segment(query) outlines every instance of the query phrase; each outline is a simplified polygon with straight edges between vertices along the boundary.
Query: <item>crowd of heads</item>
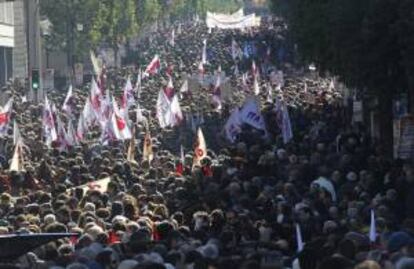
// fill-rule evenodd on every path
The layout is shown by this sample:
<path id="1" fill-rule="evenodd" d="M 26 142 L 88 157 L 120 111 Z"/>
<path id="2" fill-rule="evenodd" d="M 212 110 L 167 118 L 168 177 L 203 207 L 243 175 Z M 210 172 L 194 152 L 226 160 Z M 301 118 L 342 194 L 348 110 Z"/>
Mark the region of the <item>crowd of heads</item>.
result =
<path id="1" fill-rule="evenodd" d="M 159 55 L 164 69 L 171 68 L 176 87 L 197 73 L 204 38 L 208 40 L 209 58 L 206 73 L 214 74 L 220 65 L 226 74 L 229 94 L 220 112 L 211 105 L 211 87 L 194 83 L 190 87 L 191 94 L 182 98 L 181 103 L 186 120 L 179 127 L 163 130 L 158 125 L 155 110 L 158 91 L 168 83 L 163 71 L 144 80 L 138 102 L 147 121 L 137 123 L 133 107 L 129 118 L 136 127 L 137 152 L 135 162 L 126 161 L 127 142 L 115 141 L 103 146 L 99 141 L 100 128 L 91 129 L 86 139 L 76 146 L 64 151 L 47 147 L 42 141 L 42 103 L 24 101 L 28 88 L 17 83 L 9 84 L 3 95 L 15 97 L 12 118 L 19 123 L 25 146 L 25 172 L 11 172 L 7 169 L 13 152 L 12 133 L 1 139 L 1 158 L 0 233 L 75 233 L 79 236 L 51 242 L 23 255 L 16 263 L 16 268 L 115 269 L 172 268 L 183 269 L 260 268 L 341 269 L 414 268 L 414 174 L 411 166 L 402 161 L 387 158 L 381 144 L 370 138 L 364 125 L 352 125 L 350 109 L 343 93 L 330 87 L 331 78 L 322 78 L 300 65 L 295 50 L 286 35 L 287 28 L 282 21 L 270 18 L 263 21 L 261 26 L 252 30 L 240 31 L 213 29 L 210 34 L 204 24 L 191 22 L 180 23 L 181 32 L 177 33 L 174 47 L 167 41 L 173 27 L 177 30 L 178 24 L 165 27 L 137 41 L 135 48 L 140 53 L 139 66 L 144 67 L 155 54 Z M 243 131 L 233 144 L 226 141 L 222 128 L 232 108 L 240 106 L 246 95 L 253 95 L 251 74 L 247 89 L 234 70 L 236 64 L 241 73 L 250 71 L 253 58 L 261 70 L 259 98 L 269 134 L 267 138 L 250 126 L 243 126 Z M 274 110 L 274 98 L 283 98 L 289 108 L 294 136 L 290 143 L 284 144 Z M 204 131 L 209 155 L 193 168 L 193 144 L 195 136 L 189 118 L 200 114 L 204 120 L 198 122 Z M 117 97 L 127 76 L 137 77 L 138 67 L 107 68 L 107 87 Z M 248 58 L 232 59 L 230 48 L 233 39 L 240 44 L 250 41 L 256 42 L 257 54 Z M 147 127 L 151 132 L 155 159 L 151 162 L 141 161 L 143 139 Z M 87 82 L 74 90 L 76 113 L 80 113 L 91 86 Z M 272 84 L 271 73 L 284 70 L 284 86 L 279 88 Z M 52 91 L 47 96 L 56 104 L 63 103 L 66 91 Z M 177 173 L 181 144 L 185 150 L 183 173 Z M 375 240 L 369 237 L 371 212 L 375 212 Z M 107 187 L 94 186 L 91 182 L 110 177 Z M 269 86 L 275 96 L 269 98 Z M 63 121 L 71 120 L 62 113 Z M 305 243 L 299 249 L 298 241 Z"/>

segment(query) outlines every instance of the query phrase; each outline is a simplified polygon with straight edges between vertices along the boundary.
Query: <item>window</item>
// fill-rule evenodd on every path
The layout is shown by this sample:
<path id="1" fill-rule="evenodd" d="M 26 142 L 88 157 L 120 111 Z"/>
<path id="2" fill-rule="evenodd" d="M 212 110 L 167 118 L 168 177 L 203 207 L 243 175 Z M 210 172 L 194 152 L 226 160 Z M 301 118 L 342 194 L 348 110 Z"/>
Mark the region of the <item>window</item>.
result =
<path id="1" fill-rule="evenodd" d="M 0 2 L 0 23 L 2 23 L 12 25 L 14 24 L 14 17 L 13 2 Z"/>

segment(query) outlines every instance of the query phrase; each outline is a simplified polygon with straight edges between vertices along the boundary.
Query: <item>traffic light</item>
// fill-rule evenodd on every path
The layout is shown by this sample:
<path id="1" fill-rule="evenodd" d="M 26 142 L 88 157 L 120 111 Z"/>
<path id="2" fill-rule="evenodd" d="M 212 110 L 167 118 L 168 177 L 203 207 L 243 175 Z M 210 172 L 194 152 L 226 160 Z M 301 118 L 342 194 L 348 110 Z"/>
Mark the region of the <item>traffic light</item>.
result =
<path id="1" fill-rule="evenodd" d="M 33 90 L 37 90 L 39 89 L 40 81 L 40 77 L 39 70 L 37 69 L 32 69 L 32 76 L 31 85 Z"/>

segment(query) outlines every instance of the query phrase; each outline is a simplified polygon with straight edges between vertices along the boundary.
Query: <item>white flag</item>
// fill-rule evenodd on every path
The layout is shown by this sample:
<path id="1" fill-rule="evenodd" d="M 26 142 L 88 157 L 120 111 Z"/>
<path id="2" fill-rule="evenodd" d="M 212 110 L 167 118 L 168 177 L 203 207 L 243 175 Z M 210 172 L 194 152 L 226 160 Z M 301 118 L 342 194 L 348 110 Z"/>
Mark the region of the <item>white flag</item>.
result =
<path id="1" fill-rule="evenodd" d="M 304 244 L 302 239 L 302 235 L 301 231 L 300 226 L 299 224 L 296 224 L 296 234 L 297 248 L 297 252 L 301 252 L 303 250 Z"/>
<path id="2" fill-rule="evenodd" d="M 194 152 L 193 166 L 198 165 L 200 165 L 200 161 L 207 156 L 207 148 L 205 139 L 202 131 L 201 128 L 198 128 L 197 135 L 197 140 L 195 145 Z"/>
<path id="3" fill-rule="evenodd" d="M 181 144 L 180 147 L 180 160 L 182 165 L 185 166 L 185 159 L 184 148 Z"/>
<path id="4" fill-rule="evenodd" d="M 152 147 L 153 147 L 152 142 L 151 136 L 149 131 L 147 130 L 146 134 L 145 135 L 143 146 L 143 152 L 142 156 L 144 161 L 146 161 L 151 162 L 154 158 L 153 150 Z"/>
<path id="5" fill-rule="evenodd" d="M 99 96 L 99 98 L 98 99 L 96 95 L 95 97 L 97 99 L 90 99 L 89 106 L 91 114 L 91 117 L 93 113 L 93 117 L 90 118 L 95 118 L 96 121 L 98 121 L 93 123 L 100 123 L 103 121 L 105 121 L 105 116 L 103 113 L 105 105 L 106 105 L 105 100 L 103 96 Z"/>
<path id="6" fill-rule="evenodd" d="M 250 98 L 247 98 L 241 110 L 240 111 L 240 120 L 244 123 L 248 124 L 257 129 L 258 129 L 262 130 L 266 132 L 265 122 L 260 110 L 260 108 L 257 100 L 253 98 L 249 97 Z"/>
<path id="7" fill-rule="evenodd" d="M 204 39 L 203 41 L 203 45 L 202 58 L 201 62 L 203 65 L 207 64 L 207 39 Z"/>
<path id="8" fill-rule="evenodd" d="M 241 132 L 241 128 L 240 113 L 238 108 L 235 108 L 234 110 L 227 121 L 225 125 L 225 130 L 226 138 L 232 143 L 234 143 L 235 142 L 237 137 Z"/>
<path id="9" fill-rule="evenodd" d="M 13 100 L 11 97 L 3 108 L 1 108 L 0 117 L 0 136 L 6 136 L 9 128 L 10 119 L 11 111 L 12 113 Z"/>
<path id="10" fill-rule="evenodd" d="M 171 101 L 175 93 L 174 87 L 173 83 L 172 78 L 170 75 L 169 78 L 168 83 L 165 89 L 164 88 L 164 92 L 169 101 Z"/>
<path id="11" fill-rule="evenodd" d="M 82 112 L 79 117 L 78 122 L 76 133 L 76 137 L 77 141 L 82 141 L 84 138 L 85 134 L 87 131 L 87 125 L 85 123 L 84 119 L 84 115 Z"/>
<path id="12" fill-rule="evenodd" d="M 253 59 L 252 64 L 252 76 L 254 77 L 258 76 L 258 70 L 255 62 Z"/>
<path id="13" fill-rule="evenodd" d="M 63 124 L 58 114 L 56 117 L 57 127 L 57 139 L 58 145 L 60 150 L 66 150 L 68 146 L 68 141 L 66 140 L 68 136 Z"/>
<path id="14" fill-rule="evenodd" d="M 113 130 L 114 125 L 112 121 L 111 119 L 111 121 L 107 121 L 103 127 L 100 140 L 103 146 L 104 145 L 108 145 L 109 143 L 110 142 L 116 140 L 116 137 L 114 129 Z"/>
<path id="15" fill-rule="evenodd" d="M 69 89 L 63 104 L 62 109 L 67 115 L 71 115 L 74 103 L 73 104 L 74 100 L 73 95 L 72 84 L 71 86 L 70 84 Z"/>
<path id="16" fill-rule="evenodd" d="M 102 93 L 97 84 L 94 78 L 92 78 L 90 93 L 90 100 L 92 107 L 93 111 L 94 111 L 98 118 L 100 118 L 102 109 L 102 100 L 103 98 Z"/>
<path id="17" fill-rule="evenodd" d="M 203 83 L 205 70 L 204 67 L 203 62 L 201 61 L 198 66 L 199 75 L 198 76 L 199 83 Z"/>
<path id="18" fill-rule="evenodd" d="M 107 121 L 109 121 L 113 111 L 113 101 L 114 99 L 111 93 L 107 89 L 105 96 L 106 97 L 102 99 L 101 111 L 99 115 L 99 119 L 101 126 L 105 126 Z M 128 115 L 128 106 L 124 109 L 120 110 L 120 114 L 127 119 Z"/>
<path id="19" fill-rule="evenodd" d="M 82 113 L 81 113 L 84 126 L 90 127 L 94 124 L 97 119 L 96 114 L 93 109 L 91 104 L 90 97 L 88 97 L 85 102 L 85 104 Z"/>
<path id="20" fill-rule="evenodd" d="M 254 76 L 254 83 L 253 85 L 254 89 L 254 93 L 256 96 L 260 94 L 260 88 L 257 76 Z"/>
<path id="21" fill-rule="evenodd" d="M 146 121 L 146 118 L 144 117 L 142 113 L 142 109 L 141 109 L 139 104 L 137 104 L 136 113 L 136 122 L 137 124 L 142 122 Z"/>
<path id="22" fill-rule="evenodd" d="M 17 123 L 14 119 L 13 124 L 13 144 L 16 145 L 18 144 L 16 143 L 22 142 L 22 139 L 21 134 Z"/>
<path id="23" fill-rule="evenodd" d="M 57 140 L 57 134 L 55 126 L 54 116 L 52 110 L 52 108 L 46 95 L 45 100 L 45 102 L 43 112 L 43 132 L 45 139 L 45 141 L 46 145 L 50 147 L 52 142 Z"/>
<path id="24" fill-rule="evenodd" d="M 90 51 L 90 56 L 94 71 L 95 75 L 98 77 L 100 77 L 102 73 L 102 64 L 99 60 L 95 55 L 93 51 Z"/>
<path id="25" fill-rule="evenodd" d="M 157 112 L 157 117 L 161 128 L 165 128 L 169 126 L 170 124 L 171 115 L 170 102 L 165 94 L 163 90 L 160 90 L 158 96 L 156 108 Z"/>
<path id="26" fill-rule="evenodd" d="M 248 92 L 249 90 L 248 79 L 248 75 L 247 73 L 243 73 L 242 76 L 242 87 L 245 92 Z"/>
<path id="27" fill-rule="evenodd" d="M 9 170 L 11 171 L 15 171 L 19 172 L 24 171 L 24 164 L 23 151 L 23 147 L 21 143 L 19 141 L 15 146 L 14 154 L 13 155 L 10 166 Z"/>
<path id="28" fill-rule="evenodd" d="M 122 116 L 120 112 L 117 104 L 115 100 L 113 102 L 113 111 L 111 119 L 112 123 L 112 126 L 116 139 L 120 140 L 124 140 L 131 139 L 132 135 L 131 131 L 129 127 L 126 119 Z"/>
<path id="29" fill-rule="evenodd" d="M 175 29 L 173 29 L 171 35 L 170 44 L 173 48 L 175 45 Z"/>
<path id="30" fill-rule="evenodd" d="M 172 100 L 170 107 L 171 111 L 171 116 L 172 116 L 170 125 L 172 126 L 176 126 L 180 125 L 183 120 L 184 119 L 177 95 L 175 95 Z"/>
<path id="31" fill-rule="evenodd" d="M 292 131 L 290 118 L 288 110 L 286 105 L 284 105 L 283 110 L 283 122 L 282 131 L 283 141 L 286 145 L 293 137 L 293 133 Z"/>
<path id="32" fill-rule="evenodd" d="M 221 88 L 221 66 L 219 66 L 217 73 L 216 83 L 214 88 L 213 91 L 212 100 L 213 104 L 215 107 L 216 111 L 221 111 L 222 107 Z"/>
<path id="33" fill-rule="evenodd" d="M 144 77 L 148 77 L 150 75 L 156 74 L 161 66 L 159 56 L 157 55 L 156 54 L 145 70 L 144 74 L 143 75 Z"/>
<path id="34" fill-rule="evenodd" d="M 375 213 L 374 210 L 371 210 L 371 218 L 369 234 L 369 238 L 371 243 L 375 243 L 377 238 L 376 225 Z"/>
<path id="35" fill-rule="evenodd" d="M 267 102 L 272 103 L 273 101 L 273 90 L 271 85 L 269 83 L 267 86 Z"/>
<path id="36" fill-rule="evenodd" d="M 186 79 L 183 83 L 180 89 L 180 93 L 183 94 L 188 92 L 189 91 L 188 84 L 188 80 Z"/>
<path id="37" fill-rule="evenodd" d="M 134 90 L 138 93 L 138 99 L 140 96 L 142 85 L 142 70 L 140 69 L 137 76 L 137 81 L 136 81 Z"/>
<path id="38" fill-rule="evenodd" d="M 77 141 L 78 143 L 76 132 L 73 125 L 72 121 L 69 121 L 67 130 L 66 134 L 67 134 L 66 140 L 69 146 L 74 146 L 78 144 Z"/>
<path id="39" fill-rule="evenodd" d="M 328 92 L 331 93 L 335 90 L 335 83 L 333 78 L 332 78 L 329 85 Z"/>
<path id="40" fill-rule="evenodd" d="M 130 77 L 128 77 L 126 83 L 124 87 L 122 99 L 121 109 L 127 109 L 134 104 L 135 104 L 134 91 L 134 89 L 133 89 Z"/>

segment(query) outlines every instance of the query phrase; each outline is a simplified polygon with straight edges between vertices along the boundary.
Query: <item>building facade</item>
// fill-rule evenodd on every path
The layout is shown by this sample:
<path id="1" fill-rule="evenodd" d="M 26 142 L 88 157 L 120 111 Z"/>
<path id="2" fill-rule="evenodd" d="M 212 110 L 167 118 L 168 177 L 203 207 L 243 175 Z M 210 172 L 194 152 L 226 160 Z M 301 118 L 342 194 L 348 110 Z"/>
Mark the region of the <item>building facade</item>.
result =
<path id="1" fill-rule="evenodd" d="M 8 1 L 0 0 L 0 87 L 6 84 L 7 81 L 12 78 L 19 78 L 23 79 L 27 77 L 28 73 L 27 50 L 28 52 L 26 30 L 27 27 L 25 17 L 26 19 L 26 8 L 25 4 L 27 0 L 20 0 Z"/>
<path id="2" fill-rule="evenodd" d="M 13 49 L 15 44 L 14 35 L 14 2 L 0 2 L 0 86 L 4 85 L 9 78 L 13 77 Z"/>

